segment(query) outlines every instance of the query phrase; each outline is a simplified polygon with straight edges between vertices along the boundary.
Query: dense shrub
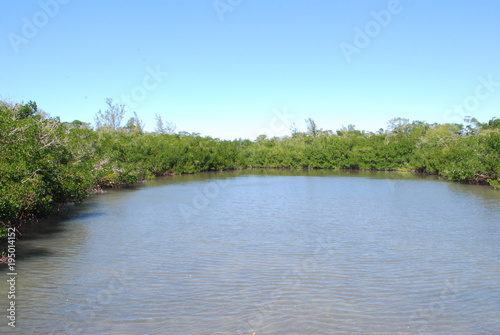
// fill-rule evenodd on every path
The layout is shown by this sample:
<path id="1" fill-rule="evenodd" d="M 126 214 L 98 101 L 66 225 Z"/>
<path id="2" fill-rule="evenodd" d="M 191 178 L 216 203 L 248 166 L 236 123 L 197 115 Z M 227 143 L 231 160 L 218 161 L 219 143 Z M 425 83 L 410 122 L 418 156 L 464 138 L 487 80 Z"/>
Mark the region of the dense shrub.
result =
<path id="1" fill-rule="evenodd" d="M 16 224 L 27 218 L 39 218 L 49 214 L 62 203 L 81 201 L 96 188 L 118 186 L 167 174 L 177 174 L 251 167 L 321 168 L 383 170 L 411 170 L 438 174 L 455 181 L 489 184 L 500 189 L 500 122 L 495 118 L 483 124 L 474 119 L 466 128 L 458 124 L 433 125 L 417 121 L 410 123 L 404 119 L 394 119 L 389 122 L 389 130 L 374 133 L 355 130 L 353 126 L 335 132 L 323 131 L 310 119 L 307 133 L 294 132 L 291 136 L 268 138 L 260 135 L 255 141 L 245 140 L 228 141 L 181 132 L 176 134 L 160 124 L 158 131 L 149 133 L 143 131 L 141 122 L 135 114 L 124 127 L 119 126 L 124 112 L 123 107 L 114 105 L 111 100 L 106 100 L 110 109 L 97 115 L 99 128 L 93 129 L 90 125 L 77 120 L 70 123 L 64 123 L 40 113 L 35 102 L 14 105 L 0 102 L 0 226 Z"/>

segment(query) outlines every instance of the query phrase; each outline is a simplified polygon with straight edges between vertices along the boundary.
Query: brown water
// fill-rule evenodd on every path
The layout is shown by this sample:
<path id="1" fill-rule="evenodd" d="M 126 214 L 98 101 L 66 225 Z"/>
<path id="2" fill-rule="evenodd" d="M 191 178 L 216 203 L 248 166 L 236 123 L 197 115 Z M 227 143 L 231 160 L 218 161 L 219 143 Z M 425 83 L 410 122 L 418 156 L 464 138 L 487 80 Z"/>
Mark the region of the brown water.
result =
<path id="1" fill-rule="evenodd" d="M 64 215 L 30 228 L 25 239 L 17 242 L 16 328 L 7 327 L 7 268 L 0 270 L 0 301 L 3 314 L 0 332 L 20 334 L 269 334 L 500 334 L 500 192 L 487 187 L 464 185 L 409 174 L 358 172 L 249 170 L 245 171 L 160 178 L 131 188 L 110 191 L 93 197 Z"/>

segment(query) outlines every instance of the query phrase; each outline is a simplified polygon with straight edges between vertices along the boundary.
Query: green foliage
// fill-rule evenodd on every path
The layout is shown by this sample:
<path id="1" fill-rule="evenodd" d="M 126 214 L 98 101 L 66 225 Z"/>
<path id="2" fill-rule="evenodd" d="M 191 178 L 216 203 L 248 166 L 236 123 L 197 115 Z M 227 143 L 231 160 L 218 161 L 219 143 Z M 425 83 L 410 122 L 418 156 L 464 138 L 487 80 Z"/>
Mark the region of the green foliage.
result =
<path id="1" fill-rule="evenodd" d="M 77 164 L 72 163 L 72 154 L 64 144 L 65 132 L 64 126 L 56 119 L 45 118 L 37 112 L 36 104 L 30 101 L 27 105 L 3 106 L 0 110 L 0 221 L 6 223 L 32 217 L 42 217 L 51 213 L 57 205 L 69 201 L 82 201 L 87 194 L 87 188 L 93 184 L 85 178 L 86 172 L 81 170 Z"/>
<path id="2" fill-rule="evenodd" d="M 469 126 L 450 124 L 438 125 L 398 118 L 389 121 L 387 131 L 380 130 L 376 133 L 358 131 L 352 124 L 335 132 L 321 130 L 312 119 L 306 120 L 307 132 L 301 133 L 295 127 L 291 136 L 268 138 L 262 134 L 255 141 L 241 140 L 229 141 L 182 132 L 175 134 L 173 125 L 165 122 L 157 115 L 156 131 L 152 133 L 144 132 L 142 122 L 135 113 L 125 126 L 120 127 L 126 109 L 107 99 L 108 109 L 96 115 L 97 129 L 92 129 L 89 124 L 76 120 L 69 123 L 45 116 L 39 112 L 35 102 L 13 105 L 0 102 L 0 224 L 4 227 L 28 218 L 36 218 L 48 215 L 62 203 L 82 201 L 93 189 L 101 187 L 114 187 L 168 174 L 192 173 L 251 167 L 280 168 L 312 168 L 390 170 L 411 170 L 439 174 L 451 180 L 485 184 L 500 189 L 500 121 L 495 118 L 483 124 L 474 119 Z"/>

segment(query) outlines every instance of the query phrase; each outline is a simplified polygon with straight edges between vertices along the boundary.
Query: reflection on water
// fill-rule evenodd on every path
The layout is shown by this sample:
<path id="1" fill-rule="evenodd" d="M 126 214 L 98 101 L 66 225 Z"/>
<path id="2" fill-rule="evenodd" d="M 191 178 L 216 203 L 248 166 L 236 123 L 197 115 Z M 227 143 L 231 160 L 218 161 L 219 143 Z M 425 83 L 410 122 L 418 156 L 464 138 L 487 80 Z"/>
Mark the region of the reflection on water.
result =
<path id="1" fill-rule="evenodd" d="M 0 326 L 2 332 L 25 334 L 287 334 L 500 334 L 500 270 L 498 258 L 500 254 L 500 193 L 487 187 L 464 185 L 406 173 L 326 171 L 251 170 L 167 177 L 98 195 L 58 217 L 30 228 L 25 239 L 17 243 L 18 327 L 10 330 L 5 320 Z M 6 280 L 0 280 L 0 292 L 7 292 Z M 6 295 L 1 293 L 0 302 L 7 307 Z"/>

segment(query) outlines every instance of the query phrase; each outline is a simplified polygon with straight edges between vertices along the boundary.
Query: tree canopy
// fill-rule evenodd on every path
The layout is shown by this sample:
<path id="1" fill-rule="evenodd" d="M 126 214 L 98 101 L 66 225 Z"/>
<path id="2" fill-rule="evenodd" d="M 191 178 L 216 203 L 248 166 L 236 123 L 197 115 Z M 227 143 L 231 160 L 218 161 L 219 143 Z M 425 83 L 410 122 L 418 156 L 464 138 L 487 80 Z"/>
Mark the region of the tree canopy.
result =
<path id="1" fill-rule="evenodd" d="M 334 132 L 321 130 L 312 118 L 306 120 L 307 132 L 301 133 L 294 126 L 289 136 L 269 138 L 263 134 L 254 141 L 240 139 L 230 141 L 184 132 L 175 133 L 175 126 L 157 115 L 155 132 L 146 132 L 136 112 L 123 126 L 122 121 L 127 113 L 124 107 L 106 99 L 107 110 L 96 113 L 95 128 L 78 120 L 68 123 L 49 116 L 39 110 L 35 102 L 31 101 L 25 104 L 11 104 L 0 101 L 0 222 L 4 227 L 26 219 L 46 216 L 64 202 L 80 202 L 95 189 L 118 186 L 163 175 L 253 167 L 272 168 L 312 168 L 416 171 L 437 174 L 452 180 L 473 183 L 487 184 L 500 189 L 500 120 L 495 118 L 484 123 L 472 118 L 466 126 L 459 124 L 432 124 L 400 118 L 390 120 L 386 131 L 369 132 L 357 130 L 352 124 Z"/>

